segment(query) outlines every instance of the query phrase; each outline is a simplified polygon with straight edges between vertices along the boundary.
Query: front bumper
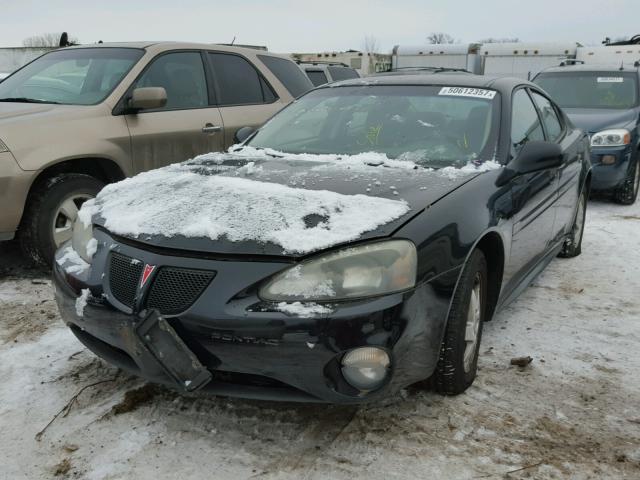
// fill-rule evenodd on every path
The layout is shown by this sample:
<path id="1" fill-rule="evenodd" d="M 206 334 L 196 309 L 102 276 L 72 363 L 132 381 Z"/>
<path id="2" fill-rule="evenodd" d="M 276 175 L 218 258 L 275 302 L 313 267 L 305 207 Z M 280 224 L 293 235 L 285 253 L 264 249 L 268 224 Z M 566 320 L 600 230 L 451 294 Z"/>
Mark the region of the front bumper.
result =
<path id="1" fill-rule="evenodd" d="M 21 169 L 10 152 L 1 152 L 0 158 L 0 241 L 13 238 L 22 216 L 27 196 L 34 172 L 27 172 Z"/>
<path id="2" fill-rule="evenodd" d="M 592 177 L 592 182 L 591 186 L 592 190 L 597 190 L 601 191 L 614 189 L 618 187 L 625 181 L 629 167 L 632 158 L 633 150 L 630 145 L 618 147 L 594 147 L 591 151 Z M 608 165 L 602 164 L 602 157 L 606 155 L 613 155 L 615 158 L 615 163 Z"/>
<path id="3" fill-rule="evenodd" d="M 183 342 L 213 376 L 202 390 L 221 395 L 276 400 L 341 403 L 364 403 L 393 394 L 403 387 L 429 377 L 436 366 L 446 318 L 457 273 L 447 274 L 447 282 L 437 278 L 410 291 L 371 299 L 331 305 L 331 313 L 305 318 L 285 314 L 260 300 L 248 286 L 289 265 L 281 263 L 214 260 L 159 254 L 115 242 L 103 232 L 95 231 L 100 246 L 90 271 L 72 275 L 56 262 L 54 269 L 56 297 L 62 317 L 80 341 L 99 356 L 123 369 L 154 382 L 184 388 L 167 374 L 167 359 L 159 361 L 142 343 L 134 331 L 148 312 L 126 312 L 111 298 L 108 269 L 98 269 L 96 265 L 106 265 L 110 251 L 114 250 L 153 265 L 178 265 L 216 271 L 217 275 L 197 301 L 183 314 L 165 317 Z M 361 392 L 348 385 L 341 375 L 340 360 L 347 351 L 361 346 L 379 346 L 389 353 L 392 363 L 386 382 L 375 392 Z M 77 311 L 77 299 L 86 287 L 91 291 L 86 308 Z"/>

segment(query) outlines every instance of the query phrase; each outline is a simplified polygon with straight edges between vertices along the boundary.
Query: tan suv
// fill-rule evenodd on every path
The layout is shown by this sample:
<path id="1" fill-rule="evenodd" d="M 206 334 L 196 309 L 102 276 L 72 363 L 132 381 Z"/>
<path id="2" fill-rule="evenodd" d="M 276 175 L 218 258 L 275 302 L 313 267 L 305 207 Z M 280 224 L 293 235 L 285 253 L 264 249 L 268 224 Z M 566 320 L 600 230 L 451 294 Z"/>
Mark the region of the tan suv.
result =
<path id="1" fill-rule="evenodd" d="M 66 48 L 45 54 L 0 82 L 0 240 L 8 240 L 17 235 L 24 251 L 37 262 L 50 263 L 56 247 L 71 237 L 73 222 L 80 204 L 97 193 L 105 183 L 117 181 L 136 173 L 186 159 L 205 152 L 223 150 L 232 144 L 237 130 L 244 126 L 258 126 L 287 104 L 313 86 L 298 66 L 288 58 L 263 51 L 225 46 L 163 42 L 149 43 L 105 44 Z"/>

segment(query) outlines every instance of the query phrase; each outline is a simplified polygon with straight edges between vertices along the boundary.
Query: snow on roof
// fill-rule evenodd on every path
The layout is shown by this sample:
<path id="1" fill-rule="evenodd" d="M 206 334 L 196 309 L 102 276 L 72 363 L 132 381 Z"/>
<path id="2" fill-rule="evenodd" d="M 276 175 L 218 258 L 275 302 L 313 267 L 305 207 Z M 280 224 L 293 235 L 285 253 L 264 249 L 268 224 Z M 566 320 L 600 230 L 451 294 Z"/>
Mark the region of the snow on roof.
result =
<path id="1" fill-rule="evenodd" d="M 88 225 L 94 215 L 100 215 L 104 227 L 117 234 L 129 236 L 149 235 L 202 237 L 214 240 L 224 237 L 231 241 L 253 241 L 278 244 L 287 253 L 306 253 L 356 239 L 362 234 L 398 218 L 411 210 L 404 200 L 387 199 L 363 194 L 347 195 L 325 190 L 310 190 L 273 183 L 223 175 L 200 175 L 194 165 L 186 162 L 143 173 L 106 187 L 99 193 L 96 199 L 85 202 L 79 214 L 79 219 Z M 216 162 L 222 154 L 204 156 Z M 305 222 L 310 218 L 317 219 L 319 215 L 321 221 Z"/>

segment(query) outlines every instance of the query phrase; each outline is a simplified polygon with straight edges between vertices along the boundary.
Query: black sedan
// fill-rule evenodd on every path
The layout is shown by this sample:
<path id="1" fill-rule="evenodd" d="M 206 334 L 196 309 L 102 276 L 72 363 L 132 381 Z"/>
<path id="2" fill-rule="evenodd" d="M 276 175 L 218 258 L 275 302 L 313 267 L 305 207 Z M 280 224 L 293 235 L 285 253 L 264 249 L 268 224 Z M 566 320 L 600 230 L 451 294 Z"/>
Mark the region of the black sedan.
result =
<path id="1" fill-rule="evenodd" d="M 425 75 L 386 76 L 346 81 L 315 89 L 277 114 L 258 131 L 239 130 L 240 144 L 225 153 L 211 154 L 151 171 L 109 186 L 81 209 L 72 240 L 57 252 L 54 272 L 57 301 L 63 318 L 77 338 L 101 358 L 154 382 L 223 395 L 289 400 L 355 403 L 374 400 L 429 377 L 438 392 L 458 395 L 471 385 L 475 377 L 483 323 L 518 295 L 555 256 L 572 257 L 580 253 L 590 180 L 589 140 L 536 85 L 515 79 L 434 73 Z"/>

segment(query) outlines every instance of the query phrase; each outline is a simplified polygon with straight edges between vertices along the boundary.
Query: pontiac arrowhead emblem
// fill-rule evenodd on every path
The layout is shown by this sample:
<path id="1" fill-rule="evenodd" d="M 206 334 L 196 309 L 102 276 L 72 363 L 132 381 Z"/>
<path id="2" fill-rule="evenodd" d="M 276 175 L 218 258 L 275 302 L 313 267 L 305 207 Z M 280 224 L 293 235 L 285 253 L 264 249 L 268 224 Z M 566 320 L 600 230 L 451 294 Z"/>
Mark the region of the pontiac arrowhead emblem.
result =
<path id="1" fill-rule="evenodd" d="M 144 286 L 149 278 L 156 267 L 157 266 L 153 265 L 145 264 L 141 280 L 140 288 L 144 287 Z"/>

